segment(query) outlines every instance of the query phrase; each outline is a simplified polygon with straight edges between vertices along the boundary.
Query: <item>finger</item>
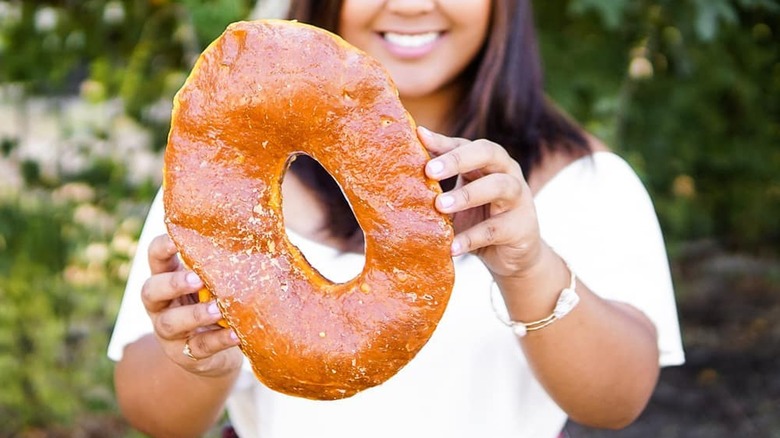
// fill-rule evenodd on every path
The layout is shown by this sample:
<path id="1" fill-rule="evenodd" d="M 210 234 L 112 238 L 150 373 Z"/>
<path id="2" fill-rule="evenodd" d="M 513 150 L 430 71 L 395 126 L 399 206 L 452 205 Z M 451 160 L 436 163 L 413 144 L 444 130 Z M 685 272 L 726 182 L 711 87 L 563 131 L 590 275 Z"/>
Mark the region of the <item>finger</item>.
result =
<path id="1" fill-rule="evenodd" d="M 450 214 L 490 204 L 490 215 L 496 215 L 515 207 L 520 203 L 522 194 L 522 186 L 516 178 L 503 173 L 490 174 L 471 182 L 460 188 L 438 195 L 436 201 L 436 206 L 439 211 Z"/>
<path id="2" fill-rule="evenodd" d="M 171 272 L 180 268 L 181 263 L 177 255 L 178 250 L 170 238 L 167 234 L 158 236 L 153 239 L 149 246 L 148 253 L 149 264 L 152 274 L 164 272 Z"/>
<path id="3" fill-rule="evenodd" d="M 429 177 L 439 180 L 444 179 L 460 174 L 466 176 L 470 179 L 476 179 L 483 175 L 493 173 L 506 173 L 522 179 L 522 173 L 518 163 L 510 157 L 503 147 L 493 142 L 484 139 L 466 143 L 439 156 L 429 161 L 426 166 L 426 172 Z"/>
<path id="4" fill-rule="evenodd" d="M 418 137 L 429 152 L 434 156 L 438 156 L 463 145 L 469 143 L 469 140 L 463 138 L 453 137 L 448 137 L 431 131 L 421 126 L 417 128 Z"/>
<path id="5" fill-rule="evenodd" d="M 166 272 L 151 276 L 143 285 L 141 291 L 141 295 L 143 303 L 148 312 L 153 313 L 159 312 L 169 306 L 171 301 L 177 298 L 190 294 L 195 293 L 204 286 L 198 275 L 191 271 L 176 271 L 174 272 Z"/>
<path id="6" fill-rule="evenodd" d="M 195 359 L 203 359 L 214 355 L 224 350 L 237 346 L 239 342 L 238 338 L 232 329 L 218 329 L 220 330 L 205 331 L 194 335 L 186 341 L 190 348 L 190 352 Z"/>
<path id="7" fill-rule="evenodd" d="M 489 246 L 502 244 L 511 240 L 514 234 L 509 232 L 510 228 L 501 224 L 505 217 L 506 213 L 491 217 L 456 235 L 452 244 L 452 253 L 454 256 L 477 251 L 482 248 Z"/>
<path id="8" fill-rule="evenodd" d="M 216 324 L 222 317 L 221 313 L 215 301 L 210 302 L 169 308 L 157 314 L 154 323 L 157 335 L 166 340 L 172 340 L 185 338 L 198 329 Z"/>

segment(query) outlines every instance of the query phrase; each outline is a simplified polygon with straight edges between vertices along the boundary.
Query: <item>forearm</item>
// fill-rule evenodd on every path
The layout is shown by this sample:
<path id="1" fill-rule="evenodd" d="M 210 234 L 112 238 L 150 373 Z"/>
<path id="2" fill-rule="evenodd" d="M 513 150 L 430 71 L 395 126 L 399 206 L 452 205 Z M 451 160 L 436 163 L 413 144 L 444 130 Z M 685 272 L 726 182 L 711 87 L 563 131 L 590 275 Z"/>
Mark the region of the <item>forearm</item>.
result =
<path id="1" fill-rule="evenodd" d="M 576 287 L 581 302 L 566 317 L 538 331 L 531 332 L 521 340 L 522 347 L 536 376 L 551 396 L 575 421 L 595 427 L 617 428 L 627 426 L 642 412 L 656 384 L 659 370 L 655 327 L 645 316 L 631 306 L 605 300 L 592 293 L 580 282 Z M 540 265 L 539 271 L 512 286 L 512 281 L 504 282 L 502 290 L 533 291 L 526 293 L 515 293 L 506 301 L 513 320 L 533 321 L 548 315 L 554 306 L 559 292 L 568 285 L 568 270 L 558 256 L 549 251 Z"/>
<path id="2" fill-rule="evenodd" d="M 218 419 L 223 409 L 225 401 L 236 379 L 238 370 L 226 376 L 214 377 L 202 377 L 187 372 L 169 360 L 160 347 L 154 335 L 147 335 L 125 348 L 122 360 L 117 363 L 115 371 L 115 383 L 118 401 L 124 416 L 136 428 L 155 437 L 173 437 L 202 436 Z"/>

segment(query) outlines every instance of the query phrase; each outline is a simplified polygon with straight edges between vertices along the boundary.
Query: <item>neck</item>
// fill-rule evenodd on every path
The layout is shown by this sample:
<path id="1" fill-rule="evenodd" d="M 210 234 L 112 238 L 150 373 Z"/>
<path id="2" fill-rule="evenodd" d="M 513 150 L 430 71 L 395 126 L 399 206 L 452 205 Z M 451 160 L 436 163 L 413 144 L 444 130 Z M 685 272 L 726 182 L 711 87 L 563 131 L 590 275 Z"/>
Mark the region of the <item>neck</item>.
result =
<path id="1" fill-rule="evenodd" d="M 411 115 L 418 126 L 422 126 L 435 132 L 447 134 L 451 128 L 448 116 L 457 105 L 460 99 L 463 95 L 460 85 L 453 83 L 442 88 L 433 93 L 423 96 L 415 97 L 401 96 L 402 103 L 406 109 Z"/>

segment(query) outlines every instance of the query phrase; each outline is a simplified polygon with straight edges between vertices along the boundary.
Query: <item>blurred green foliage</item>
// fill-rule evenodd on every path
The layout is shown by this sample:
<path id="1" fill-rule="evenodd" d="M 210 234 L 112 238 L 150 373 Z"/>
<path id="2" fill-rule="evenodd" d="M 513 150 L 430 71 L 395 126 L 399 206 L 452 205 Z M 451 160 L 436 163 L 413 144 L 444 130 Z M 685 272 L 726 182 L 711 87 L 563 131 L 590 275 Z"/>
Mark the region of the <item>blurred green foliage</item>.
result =
<path id="1" fill-rule="evenodd" d="M 116 412 L 111 386 L 111 365 L 104 352 L 143 215 L 159 181 L 146 175 L 120 144 L 140 128 L 150 135 L 141 148 L 158 155 L 165 143 L 172 99 L 200 51 L 231 22 L 245 18 L 255 3 L 249 0 L 91 0 L 23 1 L 0 1 L 0 106 L 13 108 L 23 129 L 0 130 L 0 162 L 18 167 L 18 183 L 0 179 L 0 341 L 0 436 L 33 435 L 37 429 L 72 425 L 88 412 Z M 708 238 L 736 248 L 776 255 L 780 236 L 780 92 L 780 3 L 776 0 L 550 0 L 535 3 L 550 96 L 591 131 L 629 159 L 650 188 L 671 249 L 686 241 Z M 22 151 L 29 145 L 24 135 L 44 128 L 29 104 L 40 98 L 51 101 L 59 140 L 50 155 L 77 162 L 76 167 L 44 162 Z M 76 98 L 91 111 L 87 121 L 73 122 L 64 101 Z M 122 114 L 111 113 L 111 104 L 119 102 Z"/>
<path id="2" fill-rule="evenodd" d="M 4 388 L 0 395 L 0 418 L 14 430 L 23 425 L 43 425 L 54 420 L 65 421 L 73 416 L 74 411 L 92 403 L 106 405 L 112 404 L 110 393 L 104 384 L 102 393 L 80 392 L 83 385 L 95 377 L 104 382 L 108 376 L 104 361 L 95 356 L 100 346 L 93 344 L 97 338 L 88 336 L 91 329 L 106 331 L 105 320 L 94 325 L 90 324 L 104 303 L 96 298 L 101 291 L 86 291 L 70 287 L 60 278 L 68 260 L 68 245 L 64 233 L 68 223 L 64 210 L 43 205 L 28 198 L 25 202 L 7 203 L 0 208 L 2 219 L 0 226 L 4 250 L 14 258 L 4 257 L 0 259 L 0 289 L 4 304 L 0 310 L 0 349 L 7 354 L 0 355 L 0 369 Z M 90 359 L 102 367 L 74 367 L 75 363 Z M 92 382 L 89 387 L 99 387 Z"/>
<path id="3" fill-rule="evenodd" d="M 131 123 L 113 113 L 111 102 L 120 102 L 121 111 L 137 121 L 152 137 L 141 146 L 160 152 L 167 134 L 169 103 L 199 52 L 231 22 L 247 16 L 251 3 L 241 0 L 170 2 L 166 1 L 0 1 L 0 108 L 11 109 L 17 118 L 0 123 L 0 160 L 18 169 L 18 182 L 10 175 L 2 175 L 0 190 L 0 318 L 0 436 L 38 436 L 43 430 L 67 436 L 76 433 L 115 437 L 120 431 L 95 424 L 92 431 L 84 429 L 92 417 L 117 411 L 111 381 L 113 367 L 105 352 L 143 216 L 159 182 L 152 178 L 134 178 L 140 170 L 116 148 L 128 133 L 137 134 L 138 128 L 114 133 L 118 125 Z M 23 150 L 39 130 L 50 130 L 59 140 L 55 150 L 42 155 L 76 157 L 85 161 L 74 168 L 50 163 Z M 35 110 L 43 98 L 43 113 Z M 74 97 L 84 103 L 68 104 Z M 87 112 L 80 118 L 71 112 Z M 97 146 L 109 149 L 97 154 Z"/>
<path id="4" fill-rule="evenodd" d="M 21 83 L 27 93 L 51 95 L 81 93 L 86 99 L 99 100 L 117 96 L 122 98 L 127 112 L 149 126 L 157 136 L 156 146 L 160 148 L 167 132 L 166 120 L 150 113 L 152 103 L 162 99 L 168 101 L 183 83 L 187 72 L 201 50 L 224 30 L 226 24 L 246 17 L 252 5 L 249 0 L 192 0 L 178 1 L 156 0 L 73 0 L 69 1 L 4 1 L 0 7 L 0 83 Z"/>
<path id="5" fill-rule="evenodd" d="M 551 96 L 589 129 L 630 160 L 651 190 L 670 248 L 691 239 L 714 238 L 729 247 L 777 254 L 780 242 L 780 131 L 780 2 L 773 0 L 611 0 L 553 0 L 535 3 L 542 30 L 541 40 Z"/>

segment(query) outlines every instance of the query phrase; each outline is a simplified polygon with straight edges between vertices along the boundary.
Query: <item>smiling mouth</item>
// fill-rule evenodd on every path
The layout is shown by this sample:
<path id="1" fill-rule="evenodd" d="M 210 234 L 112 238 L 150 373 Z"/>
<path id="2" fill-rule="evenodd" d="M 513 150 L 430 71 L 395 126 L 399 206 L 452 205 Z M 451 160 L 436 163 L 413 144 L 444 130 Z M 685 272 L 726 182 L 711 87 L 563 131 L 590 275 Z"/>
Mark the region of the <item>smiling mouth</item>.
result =
<path id="1" fill-rule="evenodd" d="M 405 34 L 393 32 L 385 32 L 381 35 L 387 42 L 396 46 L 406 48 L 417 48 L 422 47 L 431 43 L 438 39 L 442 33 L 440 32 L 430 32 L 414 34 Z"/>

